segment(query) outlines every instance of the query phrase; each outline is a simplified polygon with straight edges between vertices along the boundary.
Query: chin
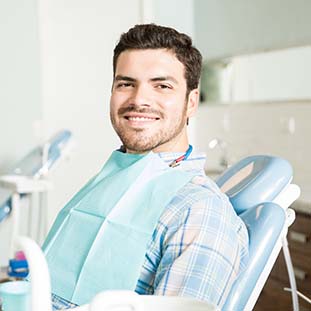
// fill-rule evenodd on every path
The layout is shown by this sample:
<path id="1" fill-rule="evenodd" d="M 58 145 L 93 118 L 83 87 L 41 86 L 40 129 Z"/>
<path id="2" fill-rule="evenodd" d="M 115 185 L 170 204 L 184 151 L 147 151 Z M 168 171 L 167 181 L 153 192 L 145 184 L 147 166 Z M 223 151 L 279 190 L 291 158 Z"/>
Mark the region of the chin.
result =
<path id="1" fill-rule="evenodd" d="M 127 150 L 129 150 L 139 153 L 143 153 L 151 151 L 155 148 L 144 145 L 133 145 L 129 144 L 129 145 L 124 144 L 124 145 Z"/>
<path id="2" fill-rule="evenodd" d="M 128 140 L 124 139 L 126 140 L 122 140 L 123 144 L 125 147 L 125 148 L 139 153 L 140 152 L 147 152 L 152 150 L 158 146 L 158 144 L 151 141 L 145 142 L 144 143 L 142 139 L 134 141 L 132 140 Z"/>

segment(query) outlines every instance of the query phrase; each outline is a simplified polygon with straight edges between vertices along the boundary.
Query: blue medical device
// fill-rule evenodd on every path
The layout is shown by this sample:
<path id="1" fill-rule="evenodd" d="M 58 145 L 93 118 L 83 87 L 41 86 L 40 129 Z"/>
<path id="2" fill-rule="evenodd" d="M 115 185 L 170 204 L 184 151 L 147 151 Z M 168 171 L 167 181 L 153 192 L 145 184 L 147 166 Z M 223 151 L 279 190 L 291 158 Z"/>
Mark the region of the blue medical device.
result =
<path id="1" fill-rule="evenodd" d="M 28 273 L 29 273 L 29 269 L 27 260 L 10 259 L 9 261 L 8 274 L 11 277 L 19 278 L 23 278 L 27 277 Z"/>

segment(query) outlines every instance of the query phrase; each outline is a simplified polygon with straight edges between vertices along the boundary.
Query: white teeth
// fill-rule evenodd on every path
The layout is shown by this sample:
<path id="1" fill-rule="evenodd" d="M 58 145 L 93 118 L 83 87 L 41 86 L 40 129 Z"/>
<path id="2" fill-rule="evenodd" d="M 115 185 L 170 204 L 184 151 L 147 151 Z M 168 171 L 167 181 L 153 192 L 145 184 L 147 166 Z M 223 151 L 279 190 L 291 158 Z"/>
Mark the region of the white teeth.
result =
<path id="1" fill-rule="evenodd" d="M 155 118 L 140 117 L 128 117 L 128 120 L 135 121 L 148 121 L 155 120 Z"/>

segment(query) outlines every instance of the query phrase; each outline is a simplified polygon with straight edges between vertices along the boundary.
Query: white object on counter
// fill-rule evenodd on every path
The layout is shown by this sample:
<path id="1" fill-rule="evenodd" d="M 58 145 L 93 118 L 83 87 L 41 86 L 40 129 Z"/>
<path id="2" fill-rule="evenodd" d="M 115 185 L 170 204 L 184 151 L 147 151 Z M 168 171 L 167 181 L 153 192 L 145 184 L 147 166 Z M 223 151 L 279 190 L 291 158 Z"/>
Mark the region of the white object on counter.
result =
<path id="1" fill-rule="evenodd" d="M 28 263 L 31 274 L 31 301 L 32 311 L 52 311 L 51 298 L 51 292 L 50 277 L 46 260 L 44 255 L 40 247 L 32 240 L 30 238 L 21 236 L 16 239 L 15 244 L 16 247 L 24 252 Z"/>

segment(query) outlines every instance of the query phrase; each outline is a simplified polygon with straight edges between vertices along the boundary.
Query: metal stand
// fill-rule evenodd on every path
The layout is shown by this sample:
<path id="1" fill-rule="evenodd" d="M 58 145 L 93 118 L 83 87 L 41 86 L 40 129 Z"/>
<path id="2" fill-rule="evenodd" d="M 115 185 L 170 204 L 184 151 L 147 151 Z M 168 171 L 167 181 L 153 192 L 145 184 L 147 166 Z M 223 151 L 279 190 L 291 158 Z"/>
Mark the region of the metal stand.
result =
<path id="1" fill-rule="evenodd" d="M 6 175 L 0 177 L 0 187 L 8 189 L 13 192 L 12 199 L 12 210 L 11 214 L 12 224 L 12 232 L 10 246 L 10 258 L 14 257 L 14 247 L 13 242 L 19 234 L 20 228 L 20 217 L 21 199 L 21 195 L 31 195 L 34 193 L 38 193 L 40 202 L 39 211 L 40 211 L 37 226 L 36 235 L 35 239 L 40 243 L 42 238 L 45 236 L 47 228 L 47 212 L 45 206 L 42 206 L 42 202 L 44 202 L 47 191 L 51 189 L 52 185 L 49 181 L 42 179 L 36 179 L 25 176 L 15 175 Z M 31 221 L 28 224 L 28 231 L 29 231 L 33 228 Z M 29 235 L 30 231 L 26 234 Z"/>

